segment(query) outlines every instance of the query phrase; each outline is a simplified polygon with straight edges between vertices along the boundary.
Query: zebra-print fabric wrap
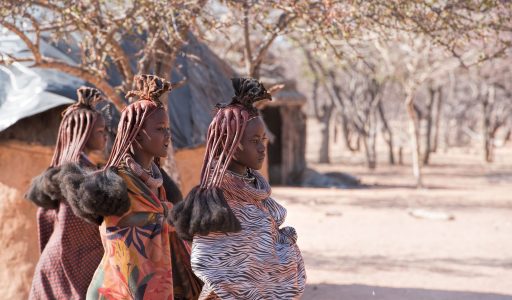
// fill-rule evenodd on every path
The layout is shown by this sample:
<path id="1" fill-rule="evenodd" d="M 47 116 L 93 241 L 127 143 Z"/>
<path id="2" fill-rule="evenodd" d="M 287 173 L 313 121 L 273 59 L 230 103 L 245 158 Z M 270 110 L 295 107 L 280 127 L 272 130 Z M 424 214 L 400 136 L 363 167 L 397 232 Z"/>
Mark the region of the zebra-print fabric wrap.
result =
<path id="1" fill-rule="evenodd" d="M 296 244 L 297 236 L 294 228 L 290 227 L 279 228 L 284 222 L 286 215 L 286 209 L 270 197 L 271 189 L 267 182 L 259 173 L 255 172 L 257 180 L 256 188 L 249 186 L 239 179 L 227 174 L 224 178 L 222 186 L 228 203 L 242 226 L 242 231 L 235 233 L 212 233 L 207 236 L 195 236 L 193 242 L 191 260 L 193 271 L 204 283 L 203 291 L 199 299 L 297 299 L 303 294 L 306 281 L 306 275 L 303 260 L 299 249 Z"/>

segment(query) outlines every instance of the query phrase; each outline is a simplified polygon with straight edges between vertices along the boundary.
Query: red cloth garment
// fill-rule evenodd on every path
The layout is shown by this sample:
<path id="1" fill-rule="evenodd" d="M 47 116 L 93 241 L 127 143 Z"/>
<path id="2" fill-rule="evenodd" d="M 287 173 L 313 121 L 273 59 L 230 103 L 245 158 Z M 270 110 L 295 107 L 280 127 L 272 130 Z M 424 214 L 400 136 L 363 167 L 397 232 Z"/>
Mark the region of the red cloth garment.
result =
<path id="1" fill-rule="evenodd" d="M 53 232 L 56 219 L 56 209 L 50 209 L 39 207 L 37 211 L 37 222 L 39 242 L 39 247 L 40 253 L 42 253 L 51 236 Z"/>
<path id="2" fill-rule="evenodd" d="M 103 255 L 103 248 L 99 233 L 98 226 L 86 222 L 73 214 L 70 206 L 65 201 L 61 201 L 60 205 L 56 212 L 56 220 L 54 230 L 42 253 L 37 265 L 31 287 L 29 299 L 85 299 L 88 287 L 96 269 L 100 262 Z"/>
<path id="3" fill-rule="evenodd" d="M 87 222 L 75 215 L 67 202 L 63 199 L 57 209 L 51 210 L 39 208 L 38 217 L 40 245 L 42 252 L 34 273 L 29 299 L 85 299 L 88 287 L 96 269 L 101 261 L 104 252 L 99 232 L 98 226 Z M 87 162 L 81 161 L 81 165 L 89 166 Z M 50 222 L 53 213 L 54 223 Z"/>

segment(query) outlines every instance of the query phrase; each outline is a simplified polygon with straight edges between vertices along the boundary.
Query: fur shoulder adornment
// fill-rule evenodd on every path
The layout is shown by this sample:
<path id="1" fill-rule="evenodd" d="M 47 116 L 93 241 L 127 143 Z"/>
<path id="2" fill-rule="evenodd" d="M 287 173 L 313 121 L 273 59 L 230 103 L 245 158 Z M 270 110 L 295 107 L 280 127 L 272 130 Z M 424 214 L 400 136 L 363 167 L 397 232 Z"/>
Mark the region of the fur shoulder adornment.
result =
<path id="1" fill-rule="evenodd" d="M 62 196 L 59 185 L 60 167 L 51 167 L 33 179 L 25 196 L 25 198 L 31 201 L 37 205 L 44 208 L 50 209 L 54 209 L 58 207 Z"/>
<path id="2" fill-rule="evenodd" d="M 183 196 L 178 186 L 166 172 L 161 168 L 160 167 L 160 171 L 162 175 L 163 181 L 163 186 L 165 190 L 167 200 L 172 203 L 175 204 L 182 201 L 183 200 Z"/>
<path id="3" fill-rule="evenodd" d="M 71 207 L 75 215 L 91 223 L 97 224 L 101 224 L 104 216 L 113 215 L 123 215 L 129 208 L 129 202 L 127 189 L 123 179 L 112 168 L 102 171 L 87 172 L 78 165 L 71 163 L 63 166 L 61 172 L 60 181 L 60 187 L 63 197 Z"/>
<path id="4" fill-rule="evenodd" d="M 207 188 L 203 188 L 196 186 L 187 196 L 185 200 L 175 205 L 171 215 L 171 219 L 180 238 L 191 241 L 196 234 L 201 235 L 207 235 L 211 232 L 221 232 L 226 233 L 233 232 L 237 232 L 241 230 L 241 224 L 232 211 L 224 197 L 222 189 L 217 187 Z"/>
<path id="5" fill-rule="evenodd" d="M 80 187 L 87 173 L 86 169 L 85 169 L 74 163 L 69 163 L 61 166 L 60 182 L 59 187 L 63 196 L 63 200 L 67 202 L 73 211 L 74 214 L 79 217 L 90 223 L 96 224 L 98 225 L 102 223 L 103 219 L 102 217 L 96 214 L 88 213 L 82 210 L 80 204 L 81 204 L 80 193 L 79 194 Z"/>
<path id="6" fill-rule="evenodd" d="M 122 177 L 117 174 L 115 167 L 111 167 L 104 170 L 93 173 L 85 177 L 84 181 L 80 188 L 81 203 L 85 211 L 103 216 L 108 216 L 112 215 L 121 216 L 128 211 L 130 204 L 127 187 L 125 182 Z"/>

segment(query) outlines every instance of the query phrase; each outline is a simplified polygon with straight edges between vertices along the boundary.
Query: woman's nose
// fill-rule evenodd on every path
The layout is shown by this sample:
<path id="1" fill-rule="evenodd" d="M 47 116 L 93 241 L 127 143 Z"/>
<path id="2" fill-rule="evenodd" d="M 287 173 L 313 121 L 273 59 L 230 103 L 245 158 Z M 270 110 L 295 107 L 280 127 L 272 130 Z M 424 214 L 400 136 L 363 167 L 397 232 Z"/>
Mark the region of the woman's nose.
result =
<path id="1" fill-rule="evenodd" d="M 260 153 L 264 153 L 266 149 L 265 145 L 262 143 L 258 145 L 257 151 Z"/>

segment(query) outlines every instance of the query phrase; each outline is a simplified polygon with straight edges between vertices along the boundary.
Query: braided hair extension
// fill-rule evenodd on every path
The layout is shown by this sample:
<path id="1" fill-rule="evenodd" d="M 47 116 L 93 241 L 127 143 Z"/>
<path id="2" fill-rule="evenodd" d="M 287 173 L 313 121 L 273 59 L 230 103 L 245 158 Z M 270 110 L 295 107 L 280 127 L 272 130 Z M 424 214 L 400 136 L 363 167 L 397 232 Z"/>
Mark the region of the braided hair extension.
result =
<path id="1" fill-rule="evenodd" d="M 240 224 L 229 207 L 224 197 L 221 187 L 224 175 L 239 145 L 248 122 L 259 115 L 258 110 L 254 107 L 254 103 L 266 99 L 271 100 L 271 96 L 258 80 L 250 78 L 233 78 L 232 83 L 235 94 L 230 103 L 217 105 L 217 111 L 208 129 L 206 141 L 206 149 L 202 166 L 200 183 L 188 195 L 185 200 L 174 207 L 172 215 L 172 219 L 178 233 L 182 239 L 191 240 L 195 234 L 206 235 L 211 232 L 236 232 L 241 229 Z"/>
<path id="2" fill-rule="evenodd" d="M 134 79 L 136 85 L 136 89 L 128 92 L 126 98 L 134 97 L 138 97 L 138 100 L 134 101 L 122 111 L 120 121 L 118 126 L 116 139 L 115 139 L 111 154 L 105 167 L 106 168 L 114 166 L 117 167 L 129 149 L 142 127 L 144 123 L 153 113 L 159 109 L 164 109 L 164 104 L 160 101 L 160 97 L 167 91 L 172 90 L 172 84 L 162 78 L 152 75 L 137 75 Z"/>
<path id="3" fill-rule="evenodd" d="M 63 118 L 59 128 L 56 146 L 52 160 L 51 167 L 56 167 L 66 162 L 73 162 L 78 163 L 80 154 L 83 150 L 92 131 L 92 129 L 100 113 L 94 109 L 95 104 L 102 99 L 100 91 L 94 88 L 82 86 L 77 90 L 78 102 L 68 107 L 62 114 Z"/>

